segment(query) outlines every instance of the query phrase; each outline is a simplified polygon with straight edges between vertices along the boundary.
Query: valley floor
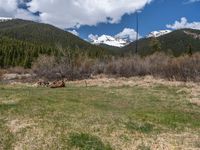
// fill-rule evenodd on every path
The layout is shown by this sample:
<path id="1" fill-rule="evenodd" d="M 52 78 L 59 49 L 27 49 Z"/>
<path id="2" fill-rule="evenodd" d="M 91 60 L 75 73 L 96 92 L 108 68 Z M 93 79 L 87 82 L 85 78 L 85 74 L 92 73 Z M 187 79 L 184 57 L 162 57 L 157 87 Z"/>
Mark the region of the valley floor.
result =
<path id="1" fill-rule="evenodd" d="M 200 149 L 200 85 L 195 83 L 171 82 L 150 77 L 139 78 L 109 78 L 102 76 L 87 80 L 68 82 L 66 84 L 66 88 L 58 89 L 54 89 L 39 87 L 29 84 L 19 83 L 5 84 L 0 84 L 0 149 L 14 149 L 18 150 L 25 149 L 33 150 L 38 149 L 50 149 L 55 150 L 59 149 L 102 150 L 109 150 L 113 149 L 120 150 L 134 150 L 138 149 L 145 150 L 167 150 L 192 149 L 196 150 Z"/>

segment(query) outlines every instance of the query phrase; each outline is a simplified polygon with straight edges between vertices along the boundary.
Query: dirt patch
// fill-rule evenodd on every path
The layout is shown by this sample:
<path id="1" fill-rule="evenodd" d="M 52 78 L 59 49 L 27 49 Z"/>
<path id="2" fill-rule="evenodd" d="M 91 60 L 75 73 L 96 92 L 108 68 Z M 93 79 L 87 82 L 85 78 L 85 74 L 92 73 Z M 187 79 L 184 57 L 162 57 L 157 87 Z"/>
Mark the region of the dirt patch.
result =
<path id="1" fill-rule="evenodd" d="M 149 135 L 151 136 L 139 134 L 135 135 L 129 135 L 126 133 L 119 132 L 119 133 L 112 134 L 111 143 L 115 144 L 114 147 L 120 147 L 124 150 L 135 150 L 142 149 L 161 150 L 174 150 L 178 149 L 183 150 L 188 150 L 188 149 L 192 150 L 196 150 L 200 149 L 197 144 L 200 140 L 200 136 L 198 134 L 186 133 L 175 134 L 171 133 L 166 133 L 155 135 Z"/>
<path id="2" fill-rule="evenodd" d="M 8 80 L 21 79 L 31 78 L 32 77 L 36 75 L 28 74 L 17 74 L 13 73 L 11 74 L 6 74 L 2 75 L 2 79 L 4 80 Z"/>
<path id="3" fill-rule="evenodd" d="M 193 87 L 191 90 L 191 95 L 190 102 L 193 104 L 197 104 L 195 105 L 200 106 L 200 86 L 195 86 L 197 87 Z"/>
<path id="4" fill-rule="evenodd" d="M 28 128 L 26 127 L 30 127 L 36 125 L 32 120 L 26 120 L 22 119 L 24 120 L 15 119 L 15 120 L 8 121 L 7 126 L 9 128 L 10 132 L 15 133 L 16 133 L 22 130 L 23 129 Z"/>
<path id="5" fill-rule="evenodd" d="M 38 127 L 35 127 L 28 129 L 28 131 L 23 134 L 19 134 L 18 137 L 18 139 L 15 145 L 14 146 L 14 150 L 20 150 L 25 149 L 29 150 L 44 149 L 61 149 L 61 145 L 59 145 L 58 137 L 59 136 L 54 133 L 54 134 L 48 131 L 50 130 L 54 130 L 50 128 L 46 129 Z"/>
<path id="6" fill-rule="evenodd" d="M 15 104 L 16 104 L 21 100 L 18 98 L 8 97 L 10 98 L 0 98 L 0 104 L 10 105 Z"/>
<path id="7" fill-rule="evenodd" d="M 174 134 L 166 133 L 158 136 L 156 140 L 152 143 L 151 149 L 162 149 L 167 150 L 176 149 L 180 149 L 184 150 L 189 149 L 198 149 L 197 145 L 196 144 L 199 140 L 200 142 L 200 136 L 197 134 L 188 133 Z"/>

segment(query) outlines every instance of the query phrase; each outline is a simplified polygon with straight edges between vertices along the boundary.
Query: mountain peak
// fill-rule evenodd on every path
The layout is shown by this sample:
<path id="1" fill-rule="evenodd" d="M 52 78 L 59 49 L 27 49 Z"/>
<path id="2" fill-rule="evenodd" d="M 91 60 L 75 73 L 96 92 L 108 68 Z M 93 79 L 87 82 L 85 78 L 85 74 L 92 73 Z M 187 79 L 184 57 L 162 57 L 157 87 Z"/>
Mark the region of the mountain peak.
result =
<path id="1" fill-rule="evenodd" d="M 0 22 L 4 22 L 7 21 L 12 20 L 12 18 L 4 17 L 0 17 Z"/>
<path id="2" fill-rule="evenodd" d="M 152 37 L 156 37 L 163 36 L 163 35 L 173 32 L 170 30 L 160 30 L 158 31 L 152 31 L 148 36 L 147 34 L 147 38 Z"/>
<path id="3" fill-rule="evenodd" d="M 93 37 L 89 39 L 91 39 L 91 43 L 96 45 L 105 44 L 110 46 L 121 47 L 125 46 L 126 45 L 130 43 L 128 42 L 124 39 L 117 38 L 109 35 L 102 35 L 100 36 L 91 36 Z"/>

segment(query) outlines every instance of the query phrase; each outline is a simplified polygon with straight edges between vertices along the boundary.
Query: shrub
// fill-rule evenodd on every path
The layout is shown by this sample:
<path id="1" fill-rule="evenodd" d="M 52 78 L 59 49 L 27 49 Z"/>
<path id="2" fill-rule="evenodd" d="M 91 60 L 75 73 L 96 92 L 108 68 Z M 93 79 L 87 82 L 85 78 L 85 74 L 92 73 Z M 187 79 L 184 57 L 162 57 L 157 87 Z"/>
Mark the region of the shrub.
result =
<path id="1" fill-rule="evenodd" d="M 66 78 L 70 80 L 83 79 L 88 78 L 92 75 L 102 74 L 113 75 L 120 77 L 143 76 L 147 75 L 151 75 L 155 77 L 159 77 L 164 78 L 169 80 L 190 81 L 200 81 L 200 53 L 197 53 L 190 56 L 186 55 L 178 57 L 175 57 L 158 52 L 157 52 L 149 56 L 143 57 L 137 55 L 133 56 L 121 57 L 115 57 L 104 59 L 90 59 L 85 56 L 72 57 L 72 58 L 66 57 L 56 58 L 52 56 L 41 56 L 34 62 L 33 67 L 34 72 L 40 77 L 44 77 L 50 79 Z"/>
<path id="2" fill-rule="evenodd" d="M 32 68 L 34 72 L 35 73 L 40 77 L 42 77 L 50 79 L 60 78 L 62 76 L 59 73 L 58 67 L 57 65 L 56 58 L 52 56 L 41 55 L 43 56 L 39 56 L 37 60 L 33 63 L 33 67 Z"/>
<path id="3" fill-rule="evenodd" d="M 33 67 L 32 68 L 34 72 L 35 73 L 40 77 L 46 78 L 50 80 L 66 78 L 70 80 L 88 78 L 92 72 L 93 64 L 93 60 L 84 58 L 78 58 L 70 59 L 67 57 L 55 58 L 57 57 L 51 56 L 41 56 L 33 63 Z"/>

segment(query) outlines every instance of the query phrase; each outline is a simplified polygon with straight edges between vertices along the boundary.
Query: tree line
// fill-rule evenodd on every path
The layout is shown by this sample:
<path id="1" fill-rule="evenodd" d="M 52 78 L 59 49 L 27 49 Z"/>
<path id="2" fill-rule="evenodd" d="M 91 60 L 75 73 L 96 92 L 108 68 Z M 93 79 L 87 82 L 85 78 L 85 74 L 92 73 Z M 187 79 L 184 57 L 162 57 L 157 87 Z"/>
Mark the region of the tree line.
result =
<path id="1" fill-rule="evenodd" d="M 47 55 L 51 56 L 62 57 L 67 54 L 71 57 L 77 57 L 81 55 L 87 55 L 87 57 L 96 58 L 100 58 L 105 56 L 105 52 L 100 50 L 98 51 L 94 50 L 94 51 L 81 49 L 78 47 L 72 50 L 73 49 L 63 49 L 62 46 L 53 47 L 51 46 L 38 44 L 34 44 L 29 42 L 13 39 L 6 37 L 0 37 L 0 67 L 3 68 L 13 67 L 17 66 L 21 66 L 25 68 L 30 68 L 34 60 L 35 60 L 41 55 Z"/>

